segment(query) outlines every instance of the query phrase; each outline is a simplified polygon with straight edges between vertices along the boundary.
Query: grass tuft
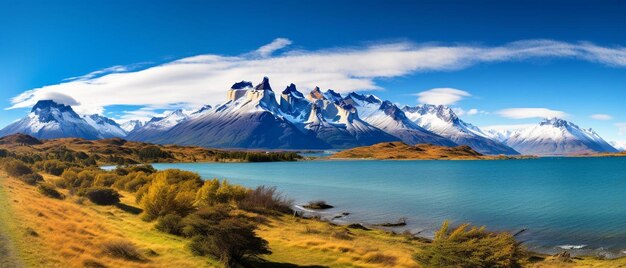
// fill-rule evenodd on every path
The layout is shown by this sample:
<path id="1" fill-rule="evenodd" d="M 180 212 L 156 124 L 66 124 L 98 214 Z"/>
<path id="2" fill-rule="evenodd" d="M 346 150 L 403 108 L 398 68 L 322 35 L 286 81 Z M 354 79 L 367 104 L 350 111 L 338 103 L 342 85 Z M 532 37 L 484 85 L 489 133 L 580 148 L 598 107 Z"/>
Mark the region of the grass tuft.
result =
<path id="1" fill-rule="evenodd" d="M 142 262 L 146 260 L 133 243 L 126 241 L 122 240 L 113 241 L 107 242 L 102 245 L 102 250 L 104 254 L 117 258 L 132 261 L 137 261 Z"/>

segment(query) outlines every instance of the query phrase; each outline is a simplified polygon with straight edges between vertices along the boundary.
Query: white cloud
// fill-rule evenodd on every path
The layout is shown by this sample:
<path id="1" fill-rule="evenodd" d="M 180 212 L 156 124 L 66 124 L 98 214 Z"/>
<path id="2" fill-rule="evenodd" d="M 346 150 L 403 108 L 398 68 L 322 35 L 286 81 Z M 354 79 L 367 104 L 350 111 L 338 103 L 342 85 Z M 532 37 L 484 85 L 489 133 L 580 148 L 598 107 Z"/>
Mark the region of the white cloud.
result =
<path id="1" fill-rule="evenodd" d="M 619 135 L 625 135 L 626 133 L 626 123 L 622 122 L 618 123 L 615 124 L 615 125 L 618 129 Z"/>
<path id="2" fill-rule="evenodd" d="M 605 114 L 592 114 L 594 115 L 590 115 L 590 118 L 597 120 L 611 120 L 613 117 L 611 115 Z"/>
<path id="3" fill-rule="evenodd" d="M 443 105 L 448 105 L 453 104 L 457 102 L 465 97 L 472 96 L 468 92 L 461 90 L 450 88 L 436 88 L 425 91 L 415 94 L 419 97 L 418 100 L 419 102 L 424 104 Z"/>
<path id="4" fill-rule="evenodd" d="M 467 110 L 467 111 L 459 107 L 454 107 L 453 110 L 457 116 L 461 116 L 466 115 L 471 116 L 481 114 L 488 114 L 488 112 L 474 108 Z"/>
<path id="5" fill-rule="evenodd" d="M 256 50 L 256 53 L 262 57 L 266 57 L 271 55 L 272 53 L 289 45 L 292 44 L 292 41 L 288 39 L 284 38 L 278 38 L 269 44 L 263 46 Z"/>
<path id="6" fill-rule="evenodd" d="M 509 108 L 511 109 L 506 109 L 498 111 L 497 114 L 503 117 L 515 119 L 541 118 L 563 118 L 569 115 L 562 111 L 553 110 L 545 108 Z"/>
<path id="7" fill-rule="evenodd" d="M 274 54 L 278 49 L 283 49 L 292 42 L 287 39 L 278 39 L 252 52 L 234 56 L 207 54 L 190 57 L 151 67 L 116 66 L 64 81 L 58 84 L 45 86 L 29 90 L 13 98 L 10 109 L 31 107 L 37 101 L 55 92 L 70 96 L 79 103 L 75 108 L 80 113 L 101 113 L 107 106 L 114 105 L 148 106 L 154 108 L 166 108 L 174 104 L 183 104 L 187 107 L 199 107 L 205 104 L 216 104 L 224 101 L 226 90 L 235 82 L 243 80 L 259 81 L 263 76 L 269 76 L 274 88 L 279 90 L 291 83 L 295 83 L 304 92 L 317 86 L 335 89 L 340 92 L 382 89 L 374 80 L 381 78 L 397 77 L 419 72 L 451 70 L 460 69 L 480 63 L 498 62 L 536 58 L 575 58 L 620 67 L 626 66 L 626 49 L 619 47 L 601 47 L 588 43 L 570 43 L 547 40 L 527 40 L 491 47 L 460 45 L 451 46 L 439 45 L 421 45 L 403 42 L 399 43 L 373 45 L 359 48 L 340 48 L 312 51 L 290 50 L 280 54 Z M 440 94 L 424 98 L 441 103 L 454 102 L 454 98 L 467 97 L 459 93 L 451 99 Z"/>
<path id="8" fill-rule="evenodd" d="M 42 99 L 52 100 L 56 102 L 56 103 L 63 104 L 71 106 L 76 106 L 81 104 L 76 100 L 70 96 L 67 95 L 59 92 L 47 92 L 43 94 L 43 98 Z"/>

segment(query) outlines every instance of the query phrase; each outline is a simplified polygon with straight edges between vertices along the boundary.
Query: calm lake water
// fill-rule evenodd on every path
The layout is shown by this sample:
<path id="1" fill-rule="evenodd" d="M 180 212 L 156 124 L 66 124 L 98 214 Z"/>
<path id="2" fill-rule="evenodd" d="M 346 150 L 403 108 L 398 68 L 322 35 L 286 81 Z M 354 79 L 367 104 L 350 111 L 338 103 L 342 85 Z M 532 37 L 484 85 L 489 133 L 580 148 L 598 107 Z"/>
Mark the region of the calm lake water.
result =
<path id="1" fill-rule="evenodd" d="M 428 238 L 447 219 L 457 224 L 467 222 L 477 225 L 485 225 L 491 230 L 516 232 L 522 229 L 528 229 L 517 237 L 531 249 L 547 253 L 557 252 L 571 246 L 583 247 L 573 251 L 579 254 L 595 254 L 600 252 L 611 257 L 623 255 L 626 248 L 626 158 L 544 158 L 540 159 L 500 161 L 316 161 L 261 163 L 210 163 L 154 164 L 157 169 L 177 168 L 197 172 L 204 178 L 219 178 L 250 187 L 265 185 L 275 186 L 298 204 L 303 204 L 311 200 L 322 199 L 337 207 L 329 211 L 329 215 L 346 211 L 351 213 L 345 221 L 371 223 L 394 222 L 402 216 L 408 219 L 407 228 Z"/>

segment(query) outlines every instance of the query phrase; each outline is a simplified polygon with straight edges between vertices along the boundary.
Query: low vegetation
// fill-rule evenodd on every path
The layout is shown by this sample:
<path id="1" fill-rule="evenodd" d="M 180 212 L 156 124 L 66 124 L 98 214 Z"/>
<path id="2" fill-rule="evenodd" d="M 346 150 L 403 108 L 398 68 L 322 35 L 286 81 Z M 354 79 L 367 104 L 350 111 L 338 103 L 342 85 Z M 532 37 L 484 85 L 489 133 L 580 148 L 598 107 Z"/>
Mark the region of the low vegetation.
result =
<path id="1" fill-rule="evenodd" d="M 116 204 L 120 202 L 120 194 L 112 188 L 97 186 L 96 187 L 92 187 L 84 189 L 79 195 L 85 197 L 95 204 L 100 205 L 112 205 Z"/>
<path id="2" fill-rule="evenodd" d="M 474 150 L 468 146 L 461 146 L 451 147 L 428 144 L 418 144 L 413 146 L 400 142 L 386 142 L 377 144 L 349 149 L 334 154 L 329 158 L 338 159 L 368 159 L 391 160 L 473 160 L 490 159 L 488 160 L 499 159 L 528 158 L 531 156 L 485 156 Z"/>
<path id="3" fill-rule="evenodd" d="M 64 195 L 59 192 L 54 185 L 47 183 L 43 183 L 38 185 L 38 191 L 45 196 L 57 199 L 65 199 Z"/>
<path id="4" fill-rule="evenodd" d="M 291 152 L 230 151 L 190 146 L 166 145 L 157 145 L 138 142 L 132 142 L 117 138 L 93 141 L 75 138 L 69 138 L 46 140 L 41 141 L 27 135 L 17 134 L 0 138 L 0 157 L 16 155 L 23 158 L 24 162 L 33 163 L 38 162 L 36 168 L 49 174 L 60 175 L 66 164 L 73 166 L 80 165 L 85 166 L 108 165 L 133 165 L 141 163 L 168 162 L 258 162 L 287 161 L 295 161 L 302 158 L 298 153 Z"/>
<path id="5" fill-rule="evenodd" d="M 511 234 L 507 233 L 497 233 L 487 232 L 484 227 L 470 227 L 469 224 L 463 224 L 455 229 L 451 230 L 449 226 L 449 222 L 446 221 L 436 233 L 432 243 L 426 245 L 420 252 L 415 255 L 415 259 L 420 263 L 427 267 L 520 267 L 527 254 L 524 250 Z"/>
<path id="6" fill-rule="evenodd" d="M 558 258 L 532 263 L 524 250 L 509 233 L 489 233 L 485 229 L 462 225 L 453 230 L 445 222 L 432 242 L 416 238 L 409 234 L 398 234 L 366 228 L 349 228 L 331 225 L 320 220 L 292 217 L 292 202 L 279 193 L 275 187 L 262 186 L 255 189 L 248 189 L 224 180 L 202 180 L 198 174 L 179 170 L 158 171 L 148 165 L 121 166 L 111 171 L 100 170 L 91 159 L 97 162 L 109 156 L 96 153 L 63 151 L 53 146 L 41 152 L 0 151 L 0 166 L 4 172 L 0 176 L 0 238 L 9 237 L 15 244 L 15 250 L 26 266 L 107 267 L 165 267 L 264 266 L 271 267 L 288 262 L 303 265 L 379 267 L 514 267 L 522 265 L 548 267 L 553 263 L 562 265 Z M 145 152 L 144 157 L 162 157 L 153 147 Z M 321 208 L 331 206 L 323 201 L 314 201 L 310 207 Z M 120 140 L 110 140 L 110 144 L 126 144 Z M 586 258 L 575 262 L 594 263 Z M 31 140 L 32 146 L 43 146 Z M 14 179 L 5 179 L 4 173 Z"/>
<path id="7" fill-rule="evenodd" d="M 115 258 L 118 258 L 130 261 L 139 261 L 137 262 L 145 261 L 145 259 L 142 255 L 138 250 L 136 246 L 130 242 L 123 240 L 118 240 L 116 241 L 109 241 L 102 244 L 102 252 L 105 254 Z"/>

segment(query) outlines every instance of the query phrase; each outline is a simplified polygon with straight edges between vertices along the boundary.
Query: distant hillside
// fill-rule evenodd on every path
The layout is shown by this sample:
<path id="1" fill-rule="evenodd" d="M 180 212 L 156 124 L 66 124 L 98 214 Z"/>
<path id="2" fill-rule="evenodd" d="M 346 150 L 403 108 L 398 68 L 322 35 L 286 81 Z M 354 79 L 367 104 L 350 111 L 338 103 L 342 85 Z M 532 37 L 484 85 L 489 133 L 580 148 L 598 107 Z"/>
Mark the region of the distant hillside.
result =
<path id="1" fill-rule="evenodd" d="M 214 162 L 218 161 L 237 162 L 293 161 L 301 157 L 295 153 L 291 152 L 267 152 L 241 151 L 229 151 L 190 146 L 166 145 L 160 145 L 138 142 L 132 142 L 119 138 L 96 140 L 88 140 L 77 138 L 65 138 L 45 140 L 39 140 L 28 135 L 20 134 L 16 134 L 0 138 L 0 148 L 14 154 L 43 157 L 45 159 L 63 159 L 70 158 L 77 161 L 89 161 L 95 164 L 129 164 L 163 162 Z"/>
<path id="2" fill-rule="evenodd" d="M 339 152 L 329 157 L 335 159 L 369 159 L 392 160 L 466 160 L 493 159 L 499 159 L 510 158 L 503 156 L 486 156 L 474 150 L 468 146 L 462 146 L 450 147 L 427 144 L 418 144 L 413 146 L 400 142 L 386 142 L 369 146 L 359 147 Z"/>

